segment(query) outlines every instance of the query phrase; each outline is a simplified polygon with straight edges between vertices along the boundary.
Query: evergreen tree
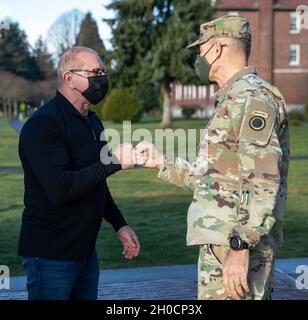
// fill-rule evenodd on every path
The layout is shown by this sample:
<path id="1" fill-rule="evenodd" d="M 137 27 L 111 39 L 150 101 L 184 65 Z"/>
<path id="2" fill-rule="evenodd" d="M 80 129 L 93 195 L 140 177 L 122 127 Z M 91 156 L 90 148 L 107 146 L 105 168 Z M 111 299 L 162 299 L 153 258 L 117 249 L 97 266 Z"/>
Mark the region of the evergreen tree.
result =
<path id="1" fill-rule="evenodd" d="M 152 8 L 150 4 L 147 6 L 145 1 L 132 0 L 126 1 L 118 0 L 113 2 L 106 8 L 113 10 L 116 18 L 108 19 L 104 19 L 109 25 L 111 27 L 113 36 L 111 40 L 113 49 L 110 55 L 111 65 L 114 67 L 112 71 L 112 77 L 118 87 L 125 87 L 133 85 L 138 86 L 144 85 L 140 81 L 139 72 L 144 58 L 151 46 L 150 34 L 152 23 Z"/>
<path id="2" fill-rule="evenodd" d="M 112 29 L 113 33 L 112 45 L 114 50 L 112 56 L 115 68 L 114 75 L 119 86 L 154 84 L 159 83 L 163 99 L 163 117 L 161 127 L 167 127 L 171 125 L 170 94 L 170 84 L 175 81 L 185 83 L 198 82 L 193 67 L 193 63 L 195 58 L 189 50 L 185 49 L 186 45 L 197 39 L 199 35 L 199 27 L 202 22 L 208 21 L 213 17 L 214 9 L 210 0 L 192 0 L 188 1 L 178 0 L 151 0 L 147 1 L 133 0 L 114 0 L 106 7 L 115 11 L 115 19 L 106 19 Z"/>
<path id="3" fill-rule="evenodd" d="M 29 44 L 25 32 L 20 29 L 18 23 L 13 23 L 11 22 L 8 29 L 0 29 L 0 70 L 7 71 L 12 73 L 26 78 L 32 80 L 37 80 L 39 77 L 39 71 L 34 58 L 31 53 Z"/>
<path id="4" fill-rule="evenodd" d="M 76 44 L 78 46 L 83 46 L 88 47 L 98 52 L 102 59 L 105 65 L 108 65 L 108 60 L 107 53 L 102 40 L 99 35 L 98 29 L 96 21 L 92 18 L 92 16 L 90 12 L 88 12 L 85 16 L 81 24 L 79 33 L 77 37 Z"/>
<path id="5" fill-rule="evenodd" d="M 54 66 L 54 65 L 51 54 L 50 55 L 48 51 L 46 45 L 43 40 L 41 36 L 40 36 L 37 41 L 35 45 L 34 53 L 34 57 L 38 68 L 39 70 L 39 76 L 40 80 L 44 80 L 51 79 L 56 77 L 56 72 Z"/>

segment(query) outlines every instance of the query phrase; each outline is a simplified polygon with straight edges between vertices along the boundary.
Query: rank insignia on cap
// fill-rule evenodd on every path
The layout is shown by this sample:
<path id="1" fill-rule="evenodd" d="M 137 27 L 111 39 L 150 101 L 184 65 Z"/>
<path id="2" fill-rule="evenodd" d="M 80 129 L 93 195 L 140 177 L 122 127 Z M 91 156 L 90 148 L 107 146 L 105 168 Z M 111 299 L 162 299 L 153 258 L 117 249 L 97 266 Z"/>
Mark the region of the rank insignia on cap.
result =
<path id="1" fill-rule="evenodd" d="M 249 122 L 250 127 L 254 130 L 259 131 L 263 129 L 264 129 L 265 125 L 266 125 L 266 121 L 263 117 L 259 116 L 255 116 L 251 118 Z"/>

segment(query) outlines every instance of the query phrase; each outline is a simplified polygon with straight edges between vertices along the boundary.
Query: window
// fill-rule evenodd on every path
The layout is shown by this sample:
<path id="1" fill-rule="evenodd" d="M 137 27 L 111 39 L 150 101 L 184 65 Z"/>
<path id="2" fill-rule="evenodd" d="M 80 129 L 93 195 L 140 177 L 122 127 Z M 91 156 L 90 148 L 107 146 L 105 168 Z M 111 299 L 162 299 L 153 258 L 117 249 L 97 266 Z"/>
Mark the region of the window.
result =
<path id="1" fill-rule="evenodd" d="M 198 98 L 201 99 L 205 99 L 207 94 L 206 90 L 206 86 L 199 86 L 198 89 Z"/>
<path id="2" fill-rule="evenodd" d="M 215 85 L 211 84 L 213 85 L 210 85 L 210 97 L 212 98 L 215 94 Z"/>
<path id="3" fill-rule="evenodd" d="M 177 84 L 175 87 L 175 100 L 181 100 L 182 98 L 182 85 Z"/>
<path id="4" fill-rule="evenodd" d="M 192 87 L 192 99 L 196 99 L 197 97 L 196 91 L 196 87 L 194 84 Z"/>
<path id="5" fill-rule="evenodd" d="M 298 66 L 300 63 L 300 45 L 291 44 L 289 48 L 289 65 L 292 66 Z"/>
<path id="6" fill-rule="evenodd" d="M 300 31 L 300 19 L 299 19 L 300 17 L 298 13 L 296 12 L 291 12 L 290 15 L 290 33 L 299 33 Z"/>
<path id="7" fill-rule="evenodd" d="M 228 15 L 237 16 L 240 14 L 236 11 L 230 11 L 229 10 Z"/>

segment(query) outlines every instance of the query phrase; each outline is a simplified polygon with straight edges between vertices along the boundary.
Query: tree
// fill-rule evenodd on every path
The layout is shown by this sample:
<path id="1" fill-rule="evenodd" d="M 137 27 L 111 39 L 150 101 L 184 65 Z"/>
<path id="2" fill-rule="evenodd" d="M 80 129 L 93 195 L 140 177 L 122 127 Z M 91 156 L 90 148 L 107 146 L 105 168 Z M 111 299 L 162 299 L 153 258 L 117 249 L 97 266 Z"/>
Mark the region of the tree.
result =
<path id="1" fill-rule="evenodd" d="M 3 109 L 3 113 L 4 117 L 11 117 L 13 114 L 13 110 L 17 110 L 17 106 L 18 102 L 21 98 L 27 99 L 30 91 L 29 88 L 31 82 L 15 74 L 5 71 L 0 71 L 0 101 Z"/>
<path id="2" fill-rule="evenodd" d="M 31 82 L 30 85 L 31 85 L 31 89 L 28 95 L 29 102 L 30 102 L 32 106 L 38 107 L 42 106 L 44 104 L 54 96 L 56 89 L 56 79 L 50 78 L 51 79 L 46 79 L 42 81 Z"/>
<path id="3" fill-rule="evenodd" d="M 57 60 L 61 56 L 63 52 L 72 47 L 76 44 L 77 38 L 84 15 L 80 10 L 74 9 L 63 14 L 58 18 L 50 28 L 47 35 L 47 40 L 54 48 Z"/>
<path id="4" fill-rule="evenodd" d="M 27 40 L 27 37 L 24 31 L 20 29 L 18 23 L 9 22 L 9 29 L 0 29 L 0 70 L 7 71 L 12 73 L 26 78 L 31 80 L 35 80 L 39 78 L 39 71 Z"/>
<path id="5" fill-rule="evenodd" d="M 33 106 L 38 107 L 48 100 L 53 96 L 56 89 L 56 84 L 55 79 L 48 79 L 41 81 L 31 81 L 10 72 L 4 71 L 0 71 L 0 105 L 2 108 L 2 113 L 4 117 L 12 117 L 13 115 L 17 116 L 17 106 L 20 101 L 26 101 Z"/>
<path id="6" fill-rule="evenodd" d="M 304 117 L 305 121 L 308 121 L 308 98 L 305 103 L 304 109 L 305 107 L 304 112 Z"/>
<path id="7" fill-rule="evenodd" d="M 18 24 L 10 22 L 9 29 L 4 29 L 0 30 L 0 103 L 4 117 L 9 117 L 16 116 L 18 112 L 18 103 L 21 101 L 26 101 L 36 106 L 41 105 L 42 101 L 46 101 L 54 94 L 55 88 L 56 76 L 51 57 L 47 51 L 46 47 L 41 38 L 37 42 L 34 50 L 29 46 L 25 32 L 20 30 Z"/>
<path id="8" fill-rule="evenodd" d="M 185 46 L 199 37 L 199 27 L 202 22 L 208 21 L 213 17 L 214 9 L 210 0 L 192 0 L 188 1 L 176 0 L 151 0 L 147 1 L 129 0 L 114 0 L 107 8 L 115 11 L 115 18 L 106 20 L 114 32 L 112 42 L 114 50 L 112 57 L 115 67 L 114 74 L 118 85 L 142 85 L 159 83 L 163 100 L 163 114 L 161 127 L 171 127 L 170 92 L 170 84 L 175 81 L 186 83 L 198 82 L 193 67 L 194 58 L 189 50 L 185 50 Z"/>
<path id="9" fill-rule="evenodd" d="M 111 40 L 113 49 L 110 55 L 111 63 L 114 67 L 112 71 L 112 77 L 115 81 L 114 85 L 121 87 L 125 87 L 133 85 L 141 85 L 139 77 L 140 66 L 142 65 L 142 60 L 151 46 L 150 37 L 150 33 L 149 33 L 151 26 L 150 18 L 151 14 L 151 7 L 144 6 L 145 1 L 129 0 L 131 1 L 114 1 L 106 8 L 113 10 L 116 18 L 108 19 L 104 19 L 109 25 L 111 27 L 113 36 Z"/>
<path id="10" fill-rule="evenodd" d="M 37 41 L 35 45 L 34 52 L 34 56 L 37 66 L 39 70 L 39 78 L 40 80 L 51 79 L 56 79 L 56 73 L 53 62 L 51 54 L 48 51 L 46 45 L 43 40 L 41 36 L 40 36 Z"/>
<path id="11" fill-rule="evenodd" d="M 130 88 L 116 88 L 111 91 L 102 105 L 102 115 L 104 120 L 110 120 L 116 122 L 128 121 L 137 122 L 139 121 L 142 115 L 142 104 L 140 100 L 136 95 L 134 91 Z"/>
<path id="12" fill-rule="evenodd" d="M 77 37 L 76 44 L 78 46 L 83 46 L 88 47 L 98 52 L 98 53 L 101 57 L 103 61 L 106 66 L 108 64 L 107 57 L 107 53 L 103 42 L 99 35 L 98 29 L 96 21 L 92 18 L 92 16 L 90 12 L 88 12 L 84 18 L 81 24 L 79 33 Z"/>

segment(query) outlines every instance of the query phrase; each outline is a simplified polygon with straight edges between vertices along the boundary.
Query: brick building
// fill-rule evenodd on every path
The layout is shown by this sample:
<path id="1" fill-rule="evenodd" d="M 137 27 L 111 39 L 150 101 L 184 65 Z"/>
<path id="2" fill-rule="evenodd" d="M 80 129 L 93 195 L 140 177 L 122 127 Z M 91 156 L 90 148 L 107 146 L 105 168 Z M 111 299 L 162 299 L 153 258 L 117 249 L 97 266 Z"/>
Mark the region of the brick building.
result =
<path id="1" fill-rule="evenodd" d="M 301 16 L 297 13 L 296 8 L 301 5 L 306 5 L 308 10 L 308 0 L 221 0 L 217 2 L 217 16 L 221 16 L 227 14 L 237 14 L 248 18 L 250 22 L 252 34 L 252 50 L 249 65 L 256 66 L 259 74 L 263 78 L 278 87 L 284 96 L 288 104 L 288 109 L 301 109 L 308 98 L 308 29 L 301 28 L 303 21 Z M 173 115 L 180 116 L 182 107 L 189 107 L 193 105 L 199 105 L 203 107 L 198 112 L 197 116 L 208 116 L 212 111 L 212 101 L 211 97 L 216 88 L 212 87 L 198 86 L 183 86 L 180 84 L 173 84 L 171 100 L 173 107 Z"/>

